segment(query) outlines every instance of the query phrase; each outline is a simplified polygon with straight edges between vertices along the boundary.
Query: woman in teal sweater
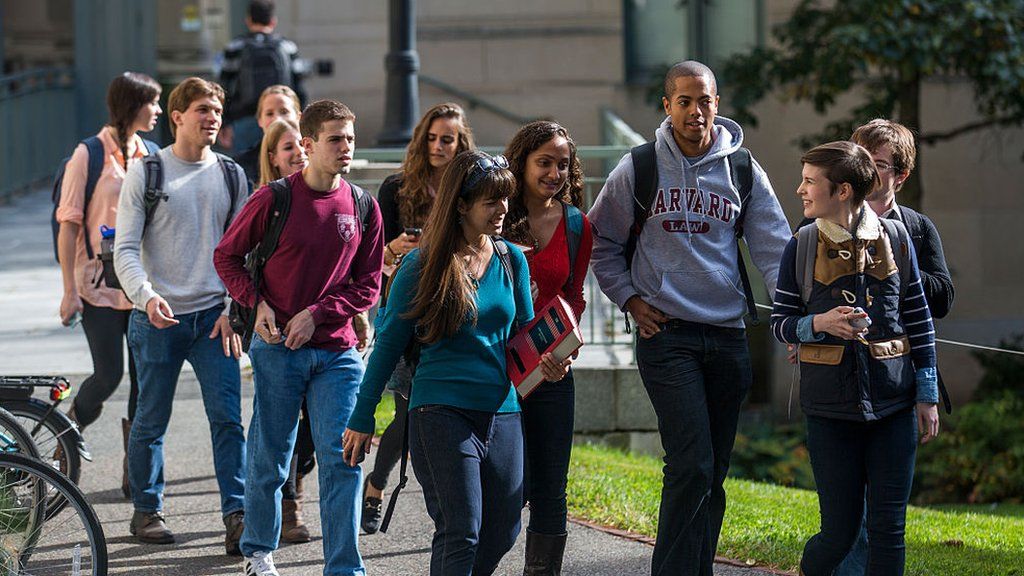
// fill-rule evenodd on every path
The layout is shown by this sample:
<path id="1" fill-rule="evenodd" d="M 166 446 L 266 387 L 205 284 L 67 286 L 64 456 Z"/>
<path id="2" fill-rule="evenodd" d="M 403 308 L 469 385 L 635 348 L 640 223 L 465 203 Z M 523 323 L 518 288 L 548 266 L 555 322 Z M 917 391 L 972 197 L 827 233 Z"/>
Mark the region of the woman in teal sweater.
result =
<path id="1" fill-rule="evenodd" d="M 528 267 L 522 252 L 494 237 L 501 232 L 515 182 L 504 158 L 469 150 L 458 155 L 445 171 L 419 247 L 408 254 L 395 274 L 379 325 L 376 343 L 344 439 L 345 450 L 353 466 L 369 448 L 374 428 L 374 411 L 394 366 L 415 337 L 421 346 L 410 398 L 409 441 L 412 465 L 435 526 L 430 575 L 490 575 L 519 534 L 522 502 L 523 438 L 519 404 L 506 372 L 505 351 L 515 323 L 522 325 L 533 319 Z M 541 362 L 546 378 L 556 381 L 565 376 L 567 368 L 547 357 Z M 499 241 L 507 251 L 506 263 L 499 254 Z"/>

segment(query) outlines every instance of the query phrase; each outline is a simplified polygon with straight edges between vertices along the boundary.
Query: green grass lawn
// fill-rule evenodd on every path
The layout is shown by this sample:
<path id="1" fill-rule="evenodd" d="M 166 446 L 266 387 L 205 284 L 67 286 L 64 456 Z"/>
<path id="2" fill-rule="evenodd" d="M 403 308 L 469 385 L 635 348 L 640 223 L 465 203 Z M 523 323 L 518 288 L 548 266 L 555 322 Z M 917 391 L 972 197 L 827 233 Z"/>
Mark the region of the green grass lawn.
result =
<path id="1" fill-rule="evenodd" d="M 1004 506 L 995 508 L 986 505 L 946 507 L 937 509 L 911 507 L 908 516 L 908 557 L 906 575 L 985 575 L 1024 576 L 1024 506 Z M 815 492 L 734 479 L 727 480 L 728 506 L 719 548 L 720 555 L 786 570 L 795 570 L 804 542 L 818 530 L 819 518 Z M 593 446 L 575 446 L 569 478 L 569 509 L 571 515 L 650 536 L 655 536 L 661 481 L 661 462 L 657 458 L 625 454 L 611 449 Z"/>
<path id="2" fill-rule="evenodd" d="M 911 507 L 908 517 L 907 549 L 907 575 L 1006 576 L 1024 576 L 1024 505 L 957 505 L 931 508 Z M 719 555 L 785 570 L 795 570 L 805 541 L 817 531 L 819 523 L 817 500 L 814 492 L 730 478 L 726 484 L 728 506 L 719 548 Z M 574 447 L 569 479 L 569 513 L 575 517 L 649 536 L 655 536 L 662 475 L 660 460 L 649 456 L 631 455 L 604 447 L 580 445 Z M 381 434 L 395 414 L 392 395 L 386 393 L 376 412 L 377 435 Z"/>

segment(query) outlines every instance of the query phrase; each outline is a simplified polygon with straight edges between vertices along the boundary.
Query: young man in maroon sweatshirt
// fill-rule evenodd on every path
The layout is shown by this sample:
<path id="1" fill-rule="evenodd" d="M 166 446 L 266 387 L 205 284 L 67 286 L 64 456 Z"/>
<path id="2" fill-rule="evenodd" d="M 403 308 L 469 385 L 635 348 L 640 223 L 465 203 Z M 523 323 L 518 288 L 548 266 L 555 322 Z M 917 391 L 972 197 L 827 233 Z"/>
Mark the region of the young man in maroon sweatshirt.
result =
<path id="1" fill-rule="evenodd" d="M 268 186 L 257 191 L 241 211 L 214 252 L 214 265 L 234 299 L 247 306 L 256 306 L 256 333 L 250 350 L 255 382 L 254 412 L 249 432 L 249 463 L 246 480 L 246 525 L 241 542 L 246 575 L 277 576 L 271 553 L 278 547 L 281 524 L 281 489 L 289 469 L 302 401 L 306 397 L 319 464 L 320 506 L 324 538 L 325 575 L 361 575 L 365 573 L 357 544 L 361 470 L 344 463 L 341 442 L 364 370 L 351 322 L 353 316 L 370 308 L 379 295 L 383 254 L 382 223 L 376 201 L 363 227 L 351 187 L 340 175 L 348 172 L 354 149 L 354 115 L 344 104 L 323 99 L 308 106 L 302 114 L 300 130 L 309 165 L 287 179 L 292 193 L 290 209 L 276 249 L 263 268 L 263 281 L 258 295 L 244 266 L 245 257 L 262 239 L 273 203 L 273 193 Z"/>

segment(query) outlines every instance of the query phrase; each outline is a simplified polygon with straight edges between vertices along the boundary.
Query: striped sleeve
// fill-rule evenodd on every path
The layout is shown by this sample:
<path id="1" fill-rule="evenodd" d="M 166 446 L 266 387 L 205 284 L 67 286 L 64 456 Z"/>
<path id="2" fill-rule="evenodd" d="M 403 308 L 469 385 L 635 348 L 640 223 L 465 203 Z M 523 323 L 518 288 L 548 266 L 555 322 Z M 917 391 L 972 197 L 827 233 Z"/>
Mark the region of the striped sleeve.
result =
<path id="1" fill-rule="evenodd" d="M 912 244 L 908 244 L 910 255 L 908 259 L 911 269 L 900 310 L 901 321 L 909 339 L 917 387 L 917 401 L 923 403 L 938 403 L 938 395 L 935 344 L 935 329 L 926 299 L 916 258 Z"/>
<path id="2" fill-rule="evenodd" d="M 772 313 L 770 322 L 772 333 L 779 342 L 790 344 L 797 344 L 801 342 L 800 334 L 808 331 L 798 329 L 802 319 L 806 317 L 805 312 L 805 306 L 800 295 L 800 289 L 797 284 L 795 270 L 796 238 L 792 238 L 784 249 L 779 268 Z"/>

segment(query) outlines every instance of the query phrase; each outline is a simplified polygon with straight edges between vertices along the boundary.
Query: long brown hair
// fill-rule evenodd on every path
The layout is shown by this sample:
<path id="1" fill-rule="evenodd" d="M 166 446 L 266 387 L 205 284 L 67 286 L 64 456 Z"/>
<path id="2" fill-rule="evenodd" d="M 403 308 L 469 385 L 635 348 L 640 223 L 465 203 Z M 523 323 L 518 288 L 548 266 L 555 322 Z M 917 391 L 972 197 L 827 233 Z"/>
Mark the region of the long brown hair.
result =
<path id="1" fill-rule="evenodd" d="M 456 154 L 475 149 L 474 139 L 464 111 L 458 104 L 448 102 L 436 105 L 427 111 L 416 126 L 411 140 L 407 148 L 406 156 L 402 166 L 403 176 L 402 184 L 397 193 L 399 212 L 399 222 L 404 227 L 422 227 L 430 210 L 433 199 L 429 193 L 428 187 L 433 168 L 429 161 L 429 146 L 427 140 L 431 124 L 437 119 L 454 119 L 458 121 L 458 142 Z"/>
<path id="2" fill-rule="evenodd" d="M 282 137 L 290 130 L 299 135 L 299 126 L 292 121 L 284 118 L 278 118 L 267 127 L 260 146 L 259 164 L 260 180 L 258 186 L 261 187 L 274 180 L 280 179 L 282 175 L 277 167 L 271 163 L 269 155 L 275 151 Z"/>
<path id="3" fill-rule="evenodd" d="M 535 240 L 530 230 L 527 208 L 524 201 L 526 166 L 527 158 L 533 152 L 557 136 L 565 137 L 570 151 L 568 176 L 555 199 L 582 209 L 584 182 L 584 177 L 581 163 L 578 157 L 576 145 L 566 129 L 557 123 L 549 121 L 536 121 L 525 125 L 517 132 L 507 146 L 505 155 L 509 162 L 509 168 L 516 179 L 517 193 L 510 201 L 509 211 L 505 220 L 505 237 L 512 241 L 526 245 L 532 245 Z"/>
<path id="4" fill-rule="evenodd" d="M 429 344 L 454 336 L 468 319 L 475 325 L 478 318 L 473 286 L 460 252 L 466 245 L 459 209 L 460 200 L 466 208 L 481 200 L 509 198 L 515 194 L 515 179 L 508 169 L 496 168 L 490 171 L 470 190 L 462 190 L 468 175 L 477 170 L 476 161 L 489 156 L 479 151 L 466 151 L 457 155 L 447 166 L 428 218 L 430 226 L 426 227 L 420 245 L 420 270 L 416 293 L 406 317 L 417 320 L 420 341 Z"/>
<path id="5" fill-rule="evenodd" d="M 154 79 L 145 74 L 134 72 L 124 72 L 112 80 L 108 87 L 106 98 L 109 116 L 109 125 L 114 128 L 115 135 L 126 169 L 128 160 L 127 145 L 129 133 L 142 107 L 160 96 L 161 92 L 161 87 Z"/>

